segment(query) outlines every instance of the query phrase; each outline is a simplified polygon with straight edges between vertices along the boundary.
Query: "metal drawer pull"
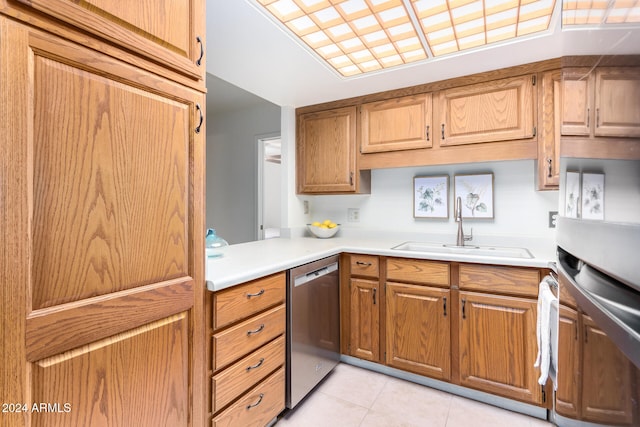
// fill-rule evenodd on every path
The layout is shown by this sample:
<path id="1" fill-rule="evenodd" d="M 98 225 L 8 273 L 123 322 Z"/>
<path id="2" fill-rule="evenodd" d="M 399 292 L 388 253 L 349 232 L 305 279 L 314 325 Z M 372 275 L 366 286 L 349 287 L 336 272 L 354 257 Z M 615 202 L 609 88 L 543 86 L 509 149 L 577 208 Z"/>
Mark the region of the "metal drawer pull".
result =
<path id="1" fill-rule="evenodd" d="M 552 159 L 550 158 L 547 159 L 548 165 L 548 176 L 546 177 L 551 178 L 552 176 Z"/>
<path id="2" fill-rule="evenodd" d="M 263 363 L 264 362 L 264 358 L 260 358 L 259 362 L 257 364 L 250 366 L 249 365 L 246 369 L 247 372 L 253 369 L 259 368 Z"/>
<path id="3" fill-rule="evenodd" d="M 376 305 L 376 298 L 377 288 L 373 288 L 373 305 Z"/>
<path id="4" fill-rule="evenodd" d="M 253 334 L 256 334 L 260 332 L 264 329 L 265 325 L 263 324 L 261 324 L 258 328 L 252 331 L 247 331 L 247 336 L 249 336 Z"/>
<path id="5" fill-rule="evenodd" d="M 203 54 L 204 56 L 204 51 L 203 42 L 200 36 L 197 36 L 196 39 L 197 43 L 199 43 L 200 47 L 200 53 L 199 57 L 195 62 L 197 66 L 201 66 L 202 62 Z"/>
<path id="6" fill-rule="evenodd" d="M 261 289 L 259 292 L 251 294 L 252 293 L 247 293 L 246 296 L 249 300 L 252 297 L 257 297 L 263 295 L 265 291 L 264 289 Z"/>
<path id="7" fill-rule="evenodd" d="M 448 316 L 447 315 L 447 298 L 445 297 L 443 297 L 443 303 L 444 317 Z"/>
<path id="8" fill-rule="evenodd" d="M 356 261 L 356 264 L 362 266 L 370 266 L 373 264 L 369 262 Z"/>
<path id="9" fill-rule="evenodd" d="M 195 133 L 198 134 L 200 133 L 204 118 L 201 106 L 200 107 L 199 103 L 196 103 L 195 107 L 199 114 L 199 122 L 195 129 Z"/>
<path id="10" fill-rule="evenodd" d="M 466 319 L 465 307 L 466 303 L 466 299 L 462 299 L 462 318 L 465 319 Z"/>
<path id="11" fill-rule="evenodd" d="M 257 406 L 262 402 L 264 395 L 264 393 L 260 393 L 259 398 L 257 402 L 253 404 L 247 405 L 246 409 L 249 410 Z"/>

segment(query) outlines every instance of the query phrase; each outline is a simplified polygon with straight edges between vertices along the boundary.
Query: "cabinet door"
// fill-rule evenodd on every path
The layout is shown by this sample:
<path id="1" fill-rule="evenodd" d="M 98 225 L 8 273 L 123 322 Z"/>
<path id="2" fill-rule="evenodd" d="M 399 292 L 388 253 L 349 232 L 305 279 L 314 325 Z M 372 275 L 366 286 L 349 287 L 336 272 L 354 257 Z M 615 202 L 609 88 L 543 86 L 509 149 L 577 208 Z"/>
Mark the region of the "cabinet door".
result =
<path id="1" fill-rule="evenodd" d="M 21 3 L 106 40 L 177 71 L 196 79 L 203 78 L 205 70 L 203 58 L 205 33 L 205 0 L 174 1 L 170 0 L 136 1 L 89 0 L 85 1 L 63 0 L 9 0 L 10 3 Z"/>
<path id="2" fill-rule="evenodd" d="M 562 98 L 561 99 L 562 78 L 562 74 L 561 70 L 555 70 L 542 74 L 540 85 L 540 96 L 538 125 L 539 129 L 538 154 L 538 163 L 537 170 L 539 190 L 557 190 L 559 187 L 560 135 Z"/>
<path id="3" fill-rule="evenodd" d="M 379 326 L 379 298 L 378 291 L 379 283 L 375 281 L 359 279 L 351 279 L 350 283 L 351 291 L 351 311 L 350 316 L 351 322 L 350 339 L 351 355 L 365 360 L 376 361 L 380 361 Z"/>
<path id="4" fill-rule="evenodd" d="M 567 68 L 562 70 L 561 119 L 562 117 L 561 127 L 561 134 L 569 136 L 588 136 L 591 132 L 592 114 L 593 110 L 594 78 L 590 68 Z"/>
<path id="5" fill-rule="evenodd" d="M 582 420 L 610 425 L 632 425 L 633 418 L 632 391 L 632 364 L 620 351 L 617 347 L 593 321 L 588 315 L 582 316 L 584 330 L 583 343 L 582 396 Z"/>
<path id="6" fill-rule="evenodd" d="M 414 285 L 386 282 L 386 361 L 388 365 L 446 381 L 450 380 L 450 314 L 448 304 L 450 304 L 450 290 Z"/>
<path id="7" fill-rule="evenodd" d="M 1 385 L 12 394 L 2 396 L 10 402 L 57 402 L 70 404 L 69 413 L 31 412 L 7 421 L 9 425 L 183 426 L 203 422 L 202 403 L 204 374 L 203 291 L 203 214 L 204 132 L 194 133 L 197 122 L 196 101 L 204 105 L 202 95 L 147 72 L 130 67 L 100 53 L 0 18 L 0 74 L 4 76 L 1 91 L 0 171 L 3 190 L 0 196 L 0 250 L 10 262 L 0 267 L 3 336 L 2 348 L 11 348 L 11 355 L 2 362 L 14 375 L 13 383 Z M 12 335 L 5 335 L 5 325 L 11 325 Z"/>
<path id="8" fill-rule="evenodd" d="M 559 315 L 558 344 L 558 369 L 557 388 L 555 396 L 556 400 L 556 411 L 561 415 L 574 419 L 578 419 L 579 413 L 579 403 L 580 365 L 580 350 L 579 346 L 580 342 L 578 319 L 578 313 L 574 310 L 561 305 Z"/>
<path id="9" fill-rule="evenodd" d="M 440 113 L 440 146 L 447 146 L 533 138 L 535 122 L 534 117 L 536 98 L 533 88 L 534 80 L 532 74 L 518 77 L 504 79 L 460 87 L 441 91 L 438 97 L 438 106 Z"/>
<path id="10" fill-rule="evenodd" d="M 297 185 L 299 193 L 346 192 L 356 192 L 355 162 L 356 132 L 356 106 L 331 110 L 300 115 L 298 119 L 297 166 L 298 181 Z"/>
<path id="11" fill-rule="evenodd" d="M 369 153 L 413 149 L 432 147 L 432 132 L 431 125 L 432 107 L 432 94 L 421 94 L 417 95 L 364 104 L 361 106 L 360 123 L 361 137 L 360 149 L 362 153 Z"/>
<path id="12" fill-rule="evenodd" d="M 534 365 L 537 352 L 536 335 L 536 301 L 528 299 L 475 293 L 461 291 L 459 295 L 460 319 L 460 341 L 459 345 L 461 385 L 470 387 L 531 403 L 538 404 L 542 402 L 541 386 L 537 383 L 537 374 Z"/>
<path id="13" fill-rule="evenodd" d="M 600 68 L 596 70 L 595 89 L 595 102 L 596 114 L 594 136 L 631 137 L 640 137 L 640 80 L 640 67 L 629 67 L 627 68 Z"/>

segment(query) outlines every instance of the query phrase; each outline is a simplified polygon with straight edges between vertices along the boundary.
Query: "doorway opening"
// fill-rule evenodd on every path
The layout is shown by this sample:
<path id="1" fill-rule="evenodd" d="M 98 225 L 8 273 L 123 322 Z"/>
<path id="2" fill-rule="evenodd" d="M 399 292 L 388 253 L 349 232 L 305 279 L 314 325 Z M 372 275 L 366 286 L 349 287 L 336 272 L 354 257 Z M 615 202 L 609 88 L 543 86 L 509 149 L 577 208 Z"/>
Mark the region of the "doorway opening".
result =
<path id="1" fill-rule="evenodd" d="M 279 134 L 275 135 L 262 135 L 257 137 L 258 154 L 257 158 L 258 162 L 257 204 L 258 208 L 257 221 L 257 238 L 261 240 L 280 237 L 281 229 L 281 189 L 282 183 L 281 172 L 281 139 Z"/>

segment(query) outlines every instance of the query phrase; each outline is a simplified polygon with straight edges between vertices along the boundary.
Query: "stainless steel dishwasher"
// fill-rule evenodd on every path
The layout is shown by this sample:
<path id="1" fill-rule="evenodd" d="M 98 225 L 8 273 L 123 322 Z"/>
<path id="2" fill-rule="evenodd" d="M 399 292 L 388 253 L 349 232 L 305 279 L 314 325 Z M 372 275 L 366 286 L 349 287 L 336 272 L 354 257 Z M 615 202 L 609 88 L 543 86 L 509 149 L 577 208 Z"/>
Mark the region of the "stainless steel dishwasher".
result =
<path id="1" fill-rule="evenodd" d="M 286 404 L 287 408 L 293 408 L 338 364 L 340 356 L 339 272 L 338 254 L 289 270 L 287 297 L 287 347 Z"/>

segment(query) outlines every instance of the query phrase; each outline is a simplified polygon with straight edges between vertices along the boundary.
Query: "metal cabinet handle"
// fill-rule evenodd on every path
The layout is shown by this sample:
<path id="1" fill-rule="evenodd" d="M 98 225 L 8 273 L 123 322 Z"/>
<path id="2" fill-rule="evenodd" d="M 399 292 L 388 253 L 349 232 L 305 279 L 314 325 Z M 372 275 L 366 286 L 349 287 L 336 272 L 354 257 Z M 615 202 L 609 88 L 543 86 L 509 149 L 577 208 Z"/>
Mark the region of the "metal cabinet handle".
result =
<path id="1" fill-rule="evenodd" d="M 443 297 L 443 303 L 444 317 L 448 316 L 447 315 L 447 298 L 445 297 Z"/>
<path id="2" fill-rule="evenodd" d="M 442 124 L 441 127 L 441 137 L 443 141 L 445 138 L 445 124 Z"/>
<path id="3" fill-rule="evenodd" d="M 599 127 L 600 122 L 599 117 L 599 108 L 597 108 L 596 111 L 596 127 Z"/>
<path id="4" fill-rule="evenodd" d="M 247 293 L 246 296 L 249 299 L 253 297 L 258 297 L 264 294 L 265 290 L 263 289 L 262 288 L 259 292 L 255 293 Z"/>
<path id="5" fill-rule="evenodd" d="M 377 288 L 373 288 L 373 305 L 376 305 L 376 298 Z"/>
<path id="6" fill-rule="evenodd" d="M 429 141 L 430 137 L 429 133 L 430 129 L 430 126 L 428 125 L 426 125 L 426 140 Z"/>
<path id="7" fill-rule="evenodd" d="M 352 172 L 350 172 L 350 185 L 353 186 L 354 184 L 354 173 Z"/>
<path id="8" fill-rule="evenodd" d="M 465 319 L 466 319 L 465 307 L 466 303 L 466 299 L 462 299 L 462 318 Z"/>
<path id="9" fill-rule="evenodd" d="M 202 109 L 198 102 L 195 106 L 196 109 L 199 113 L 199 122 L 195 129 L 195 133 L 198 134 L 200 133 L 201 128 L 204 119 Z"/>
<path id="10" fill-rule="evenodd" d="M 200 36 L 196 36 L 196 40 L 198 44 L 199 42 L 200 48 L 200 55 L 198 59 L 195 62 L 197 66 L 201 66 L 202 60 L 204 53 L 203 42 Z"/>
<path id="11" fill-rule="evenodd" d="M 369 262 L 356 261 L 356 264 L 362 266 L 370 266 L 373 264 Z"/>
<path id="12" fill-rule="evenodd" d="M 548 165 L 548 178 L 551 178 L 552 176 L 552 159 L 550 158 L 547 159 Z"/>
<path id="13" fill-rule="evenodd" d="M 259 368 L 263 363 L 265 359 L 264 358 L 260 358 L 259 362 L 257 364 L 250 366 L 247 367 L 246 370 L 248 372 L 252 370 L 253 369 Z"/>
<path id="14" fill-rule="evenodd" d="M 249 410 L 257 406 L 262 402 L 264 395 L 264 393 L 260 393 L 258 401 L 256 403 L 247 405 L 246 408 L 248 410 Z"/>
<path id="15" fill-rule="evenodd" d="M 247 336 L 251 336 L 251 335 L 259 333 L 264 329 L 265 325 L 263 324 L 262 324 L 256 329 L 251 331 L 247 331 Z"/>
<path id="16" fill-rule="evenodd" d="M 588 108 L 587 111 L 587 120 L 586 127 L 589 128 L 590 124 L 590 108 Z"/>

